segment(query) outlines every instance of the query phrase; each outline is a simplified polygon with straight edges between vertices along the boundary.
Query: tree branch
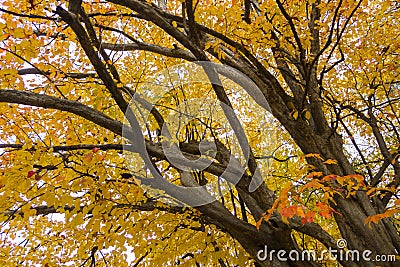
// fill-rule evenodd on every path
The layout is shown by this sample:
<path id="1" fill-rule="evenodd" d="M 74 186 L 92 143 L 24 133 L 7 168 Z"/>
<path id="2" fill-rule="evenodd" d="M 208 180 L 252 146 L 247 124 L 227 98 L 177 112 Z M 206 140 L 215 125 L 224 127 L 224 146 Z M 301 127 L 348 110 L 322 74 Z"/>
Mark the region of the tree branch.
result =
<path id="1" fill-rule="evenodd" d="M 36 68 L 22 68 L 24 69 L 19 69 L 18 72 L 19 75 L 48 75 L 51 73 L 48 71 L 42 71 Z M 77 78 L 75 79 L 93 78 L 97 76 L 98 75 L 94 72 L 92 73 L 65 73 L 66 77 Z"/>
<path id="2" fill-rule="evenodd" d="M 56 18 L 43 16 L 30 14 L 24 14 L 18 13 L 1 8 L 0 7 L 0 11 L 8 14 L 23 18 L 38 19 L 50 20 L 55 21 L 58 19 Z"/>
<path id="3" fill-rule="evenodd" d="M 79 145 L 58 146 L 54 146 L 50 148 L 55 152 L 63 151 L 86 150 L 86 149 L 90 150 L 96 148 L 106 151 L 107 150 L 123 150 L 124 146 L 121 144 L 77 144 Z M 23 144 L 0 144 L 0 149 L 4 149 L 8 148 L 15 149 L 21 149 L 23 148 Z M 31 147 L 33 148 L 28 149 L 33 151 L 36 150 L 35 147 Z"/>
<path id="4" fill-rule="evenodd" d="M 106 66 L 102 62 L 94 48 L 91 40 L 87 33 L 83 27 L 80 23 L 76 15 L 65 10 L 61 6 L 57 6 L 56 12 L 72 29 L 78 38 L 79 42 L 86 54 L 96 71 L 100 78 L 104 83 L 109 91 L 116 102 L 121 111 L 125 113 L 128 110 L 130 110 L 128 103 L 125 100 L 121 92 L 117 87 L 112 77 L 108 71 Z"/>
<path id="5" fill-rule="evenodd" d="M 140 50 L 152 52 L 169 57 L 177 58 L 181 58 L 190 61 L 195 61 L 196 59 L 191 52 L 183 49 L 177 48 L 169 48 L 146 43 L 142 42 L 138 42 L 136 43 L 122 44 L 102 43 L 102 47 L 105 49 L 117 51 L 136 51 Z"/>
<path id="6" fill-rule="evenodd" d="M 157 205 L 158 202 L 153 200 L 148 200 L 142 203 L 134 204 L 118 204 L 112 207 L 115 209 L 131 209 L 137 211 L 150 211 L 157 210 L 164 211 L 172 213 L 183 213 L 187 212 L 181 207 L 175 206 Z M 36 215 L 40 215 L 45 216 L 51 214 L 60 213 L 60 210 L 68 211 L 72 211 L 77 208 L 73 206 L 68 206 L 58 207 L 42 205 L 40 206 L 31 207 L 31 209 L 36 210 Z M 2 213 L 5 215 L 14 216 L 18 214 L 22 216 L 24 215 L 22 211 L 16 210 L 12 210 Z M 83 210 L 84 206 L 80 206 L 79 211 Z M 92 214 L 92 210 L 88 210 L 88 214 Z"/>
<path id="7" fill-rule="evenodd" d="M 74 114 L 84 118 L 121 136 L 123 124 L 122 123 L 111 118 L 104 114 L 99 111 L 89 107 L 77 101 L 62 99 L 47 95 L 21 91 L 11 90 L 0 90 L 0 102 L 7 103 L 21 104 L 38 107 L 56 109 L 62 111 L 66 111 Z"/>
<path id="8" fill-rule="evenodd" d="M 283 6 L 282 2 L 280 0 L 276 0 L 276 2 L 282 14 L 285 18 L 289 24 L 291 30 L 296 42 L 298 48 L 300 53 L 300 60 L 303 61 L 304 61 L 305 56 L 303 47 L 301 41 L 294 25 L 292 17 L 288 14 L 286 10 Z"/>

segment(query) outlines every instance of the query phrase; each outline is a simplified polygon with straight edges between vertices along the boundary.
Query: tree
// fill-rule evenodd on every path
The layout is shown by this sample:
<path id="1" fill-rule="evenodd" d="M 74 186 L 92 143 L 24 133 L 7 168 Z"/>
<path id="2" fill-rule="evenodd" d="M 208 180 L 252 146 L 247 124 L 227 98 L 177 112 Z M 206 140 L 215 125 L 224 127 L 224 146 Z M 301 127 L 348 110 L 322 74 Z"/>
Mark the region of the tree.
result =
<path id="1" fill-rule="evenodd" d="M 7 266 L 51 266 L 71 264 L 78 266 L 136 266 L 180 265 L 203 266 L 211 264 L 221 266 L 376 266 L 370 259 L 382 259 L 381 266 L 398 266 L 391 255 L 398 259 L 400 248 L 399 224 L 400 142 L 399 44 L 400 6 L 396 1 L 254 1 L 149 1 L 133 0 L 87 1 L 30 1 L 3 1 L 1 8 L 0 62 L 1 142 L 0 210 L 1 230 L 0 263 Z M 296 260 L 295 256 L 312 249 L 325 257 Z M 323 250 L 336 249 L 337 260 L 329 259 Z M 349 258 L 349 253 L 361 252 L 359 258 Z"/>

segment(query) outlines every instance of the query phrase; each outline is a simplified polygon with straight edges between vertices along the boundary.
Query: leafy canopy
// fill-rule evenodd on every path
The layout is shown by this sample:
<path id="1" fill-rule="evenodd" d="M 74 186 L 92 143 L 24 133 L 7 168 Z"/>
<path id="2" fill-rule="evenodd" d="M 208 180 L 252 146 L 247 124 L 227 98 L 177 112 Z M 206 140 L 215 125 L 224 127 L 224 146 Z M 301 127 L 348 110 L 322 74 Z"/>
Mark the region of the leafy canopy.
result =
<path id="1" fill-rule="evenodd" d="M 383 204 L 362 217 L 360 224 L 372 229 L 386 219 L 398 226 L 399 198 L 399 108 L 400 5 L 395 1 L 237 1 L 200 0 L 196 1 L 141 1 L 131 0 L 93 1 L 30 1 L 2 1 L 0 9 L 0 151 L 0 218 L 1 222 L 0 261 L 1 266 L 65 266 L 124 266 L 193 265 L 248 266 L 257 261 L 254 251 L 240 237 L 240 232 L 261 235 L 276 222 L 298 243 L 300 249 L 322 250 L 344 234 L 337 225 L 337 218 L 345 215 L 337 199 L 355 199 L 361 191 L 373 204 L 377 198 Z M 213 162 L 207 169 L 189 171 L 196 182 L 206 188 L 218 202 L 212 209 L 182 206 L 180 200 L 168 197 L 164 189 L 141 184 L 142 178 L 152 177 L 140 155 L 123 149 L 123 144 L 135 144 L 137 140 L 123 140 L 123 125 L 130 127 L 125 111 L 129 105 L 138 119 L 151 162 L 168 183 L 186 187 L 181 170 L 165 155 L 162 144 L 177 144 L 188 160 L 207 159 Z M 194 72 L 204 73 L 200 67 L 189 73 L 173 67 L 186 61 L 209 61 L 225 64 L 242 72 L 258 86 L 270 105 L 269 112 L 235 82 L 221 75 L 222 93 L 211 83 L 195 81 Z M 337 154 L 325 154 L 307 143 L 313 135 L 301 135 L 309 128 L 316 132 L 332 129 L 323 137 L 341 136 L 342 147 Z M 231 122 L 218 104 L 220 100 L 233 109 L 251 150 L 247 157 Z M 234 183 L 220 176 L 232 156 L 244 166 L 242 182 Z M 249 181 L 255 172 L 257 165 L 264 183 L 256 192 L 248 192 Z M 201 154 L 198 143 L 216 143 L 215 149 Z M 161 130 L 164 121 L 169 122 L 170 136 Z M 141 96 L 131 103 L 134 93 Z M 243 228 L 234 229 L 235 222 Z M 330 263 L 326 258 L 318 263 Z"/>

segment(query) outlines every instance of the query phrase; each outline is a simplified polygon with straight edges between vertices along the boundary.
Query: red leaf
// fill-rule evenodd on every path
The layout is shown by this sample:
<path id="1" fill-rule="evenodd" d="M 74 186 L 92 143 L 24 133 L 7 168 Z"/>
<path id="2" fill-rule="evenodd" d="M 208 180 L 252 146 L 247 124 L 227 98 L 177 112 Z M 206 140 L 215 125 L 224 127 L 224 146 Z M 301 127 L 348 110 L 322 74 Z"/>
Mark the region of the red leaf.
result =
<path id="1" fill-rule="evenodd" d="M 37 171 L 29 171 L 27 175 L 27 178 L 31 178 L 36 172 Z"/>
<path id="2" fill-rule="evenodd" d="M 36 175 L 35 178 L 36 181 L 38 181 L 43 177 L 40 175 Z"/>
<path id="3" fill-rule="evenodd" d="M 318 207 L 319 211 L 319 213 L 318 214 L 323 217 L 327 219 L 329 219 L 330 218 L 332 214 L 331 212 L 331 208 L 327 204 L 323 203 L 317 203 L 316 206 Z"/>
<path id="4" fill-rule="evenodd" d="M 308 211 L 305 215 L 305 216 L 306 217 L 302 218 L 302 222 L 303 224 L 308 223 L 312 223 L 313 221 L 314 215 L 315 217 L 315 212 L 313 211 Z"/>
<path id="5" fill-rule="evenodd" d="M 101 149 L 97 147 L 94 147 L 92 151 L 95 153 Z"/>
<path id="6" fill-rule="evenodd" d="M 282 208 L 280 212 L 283 217 L 288 218 L 293 218 L 295 214 L 299 215 L 298 213 L 302 212 L 302 209 L 300 208 L 296 205 L 292 205 L 287 207 Z"/>

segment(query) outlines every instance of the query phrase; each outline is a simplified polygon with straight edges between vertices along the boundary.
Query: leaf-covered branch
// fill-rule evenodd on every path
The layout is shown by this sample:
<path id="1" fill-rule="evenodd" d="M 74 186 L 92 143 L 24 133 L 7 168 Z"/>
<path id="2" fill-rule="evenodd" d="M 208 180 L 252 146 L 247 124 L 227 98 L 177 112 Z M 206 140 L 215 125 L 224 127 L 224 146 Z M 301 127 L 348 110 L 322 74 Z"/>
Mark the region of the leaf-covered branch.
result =
<path id="1" fill-rule="evenodd" d="M 122 135 L 122 129 L 123 125 L 122 123 L 111 118 L 96 110 L 76 101 L 58 98 L 44 94 L 40 94 L 29 92 L 9 90 L 0 90 L 0 102 L 7 103 L 22 104 L 32 106 L 45 108 L 56 109 L 62 111 L 66 111 L 84 118 L 119 135 Z"/>
<path id="2" fill-rule="evenodd" d="M 190 61 L 196 60 L 194 56 L 188 51 L 183 49 L 177 48 L 169 48 L 145 43 L 141 42 L 136 42 L 138 43 L 118 44 L 106 43 L 102 43 L 102 47 L 105 49 L 117 51 L 147 51 L 162 55 L 169 57 L 177 58 L 181 58 Z"/>

